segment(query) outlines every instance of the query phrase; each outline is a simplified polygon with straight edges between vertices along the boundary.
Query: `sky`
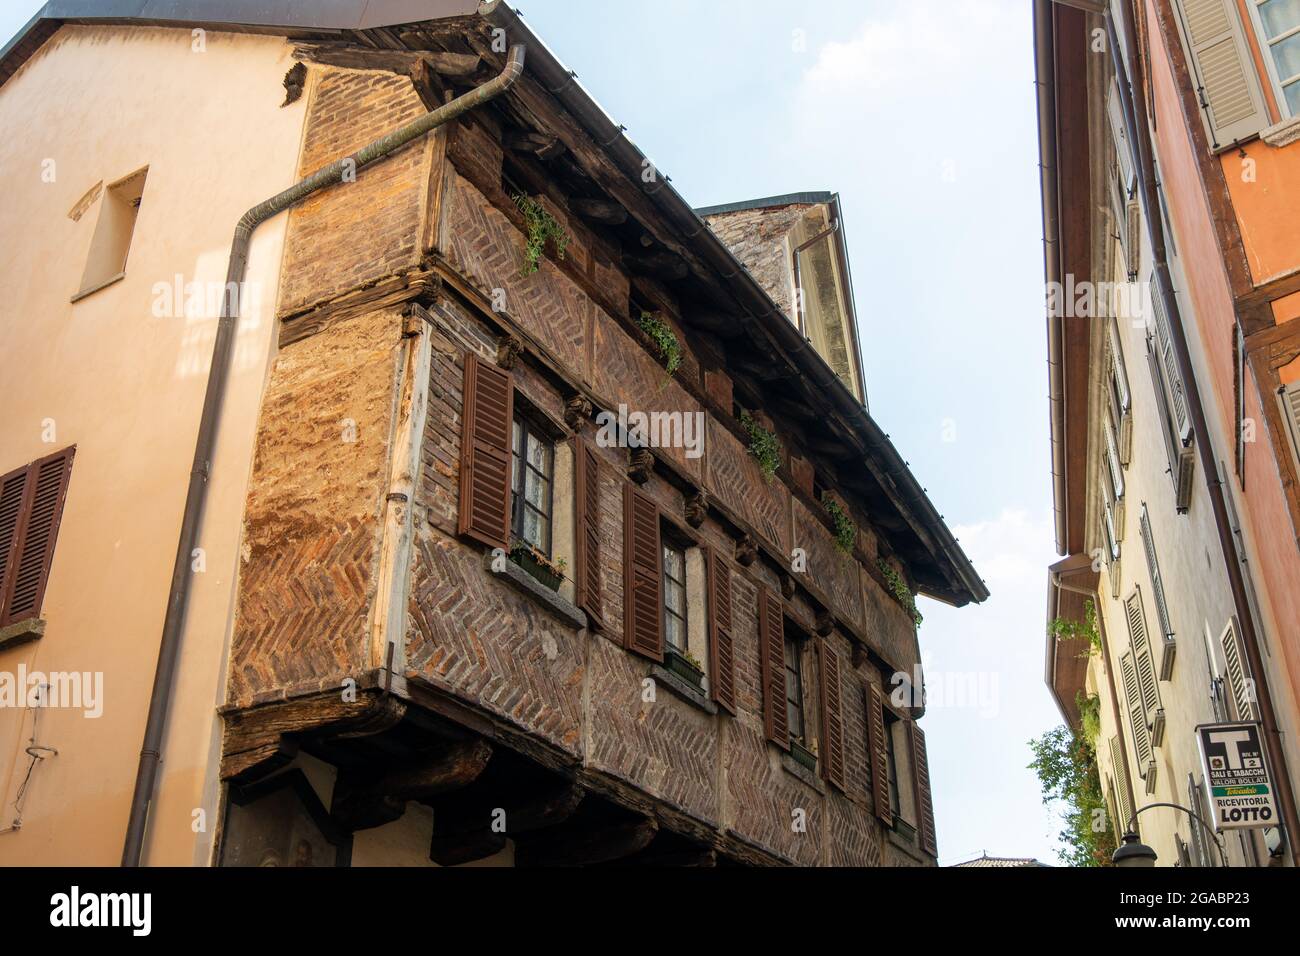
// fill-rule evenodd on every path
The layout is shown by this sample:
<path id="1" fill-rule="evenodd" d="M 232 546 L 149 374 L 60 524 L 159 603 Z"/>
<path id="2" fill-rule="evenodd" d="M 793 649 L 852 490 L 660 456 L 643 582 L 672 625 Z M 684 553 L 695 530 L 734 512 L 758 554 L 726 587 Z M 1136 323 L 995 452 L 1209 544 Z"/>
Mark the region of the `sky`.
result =
<path id="1" fill-rule="evenodd" d="M 941 865 L 980 856 L 1024 856 L 1055 863 L 1059 818 L 1043 804 L 1026 743 L 1062 721 L 1042 681 L 1047 566 L 1055 560 L 1052 526 L 1043 277 L 1030 3 L 1014 0 L 824 0 L 815 5 L 776 0 L 662 0 L 654 5 L 604 0 L 529 0 L 524 18 L 689 202 L 698 207 L 801 191 L 839 191 L 852 267 L 870 409 L 919 478 L 993 592 L 984 606 L 954 609 L 923 599 L 920 637 L 929 694 L 926 728 Z M 41 4 L 0 0 L 0 36 L 12 36 Z"/>

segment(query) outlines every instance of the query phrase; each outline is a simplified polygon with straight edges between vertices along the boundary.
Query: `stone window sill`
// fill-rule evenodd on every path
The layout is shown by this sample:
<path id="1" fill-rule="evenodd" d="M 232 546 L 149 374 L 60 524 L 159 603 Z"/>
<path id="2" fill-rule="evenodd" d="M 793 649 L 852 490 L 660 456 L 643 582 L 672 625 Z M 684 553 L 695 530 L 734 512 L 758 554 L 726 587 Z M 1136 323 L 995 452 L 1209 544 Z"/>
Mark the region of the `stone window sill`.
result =
<path id="1" fill-rule="evenodd" d="M 548 612 L 570 626 L 580 630 L 589 628 L 586 613 L 557 593 L 547 588 L 526 571 L 514 562 L 509 560 L 504 561 L 504 570 L 496 570 L 493 566 L 493 556 L 490 551 L 485 558 L 486 569 L 493 577 L 506 583 L 540 603 Z"/>
<path id="2" fill-rule="evenodd" d="M 781 766 L 785 771 L 798 779 L 803 783 L 822 795 L 826 794 L 826 786 L 824 781 L 815 773 L 793 758 L 789 753 L 782 751 L 780 755 Z"/>
<path id="3" fill-rule="evenodd" d="M 708 698 L 705 692 L 678 675 L 657 664 L 652 666 L 650 674 L 657 684 L 666 688 L 677 696 L 698 709 L 710 715 L 715 715 L 719 712 L 716 704 Z"/>
<path id="4" fill-rule="evenodd" d="M 1260 136 L 1268 145 L 1278 148 L 1287 146 L 1300 140 L 1300 117 L 1291 117 L 1262 131 Z"/>
<path id="5" fill-rule="evenodd" d="M 121 280 L 125 277 L 125 272 L 119 272 L 119 273 L 80 291 L 71 297 L 70 303 L 75 303 Z"/>
<path id="6" fill-rule="evenodd" d="M 43 635 L 46 622 L 38 618 L 32 618 L 26 620 L 12 623 L 0 629 L 0 650 L 4 650 L 37 640 Z"/>

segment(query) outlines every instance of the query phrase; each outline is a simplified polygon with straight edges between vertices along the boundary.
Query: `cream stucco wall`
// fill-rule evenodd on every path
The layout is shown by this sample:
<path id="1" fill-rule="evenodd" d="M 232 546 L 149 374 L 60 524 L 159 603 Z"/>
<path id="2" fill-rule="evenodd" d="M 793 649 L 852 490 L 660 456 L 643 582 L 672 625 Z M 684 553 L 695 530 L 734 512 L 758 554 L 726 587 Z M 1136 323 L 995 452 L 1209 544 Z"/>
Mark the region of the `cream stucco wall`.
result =
<path id="1" fill-rule="evenodd" d="M 1142 232 L 1140 309 L 1120 310 L 1117 317 L 1132 403 L 1133 431 L 1130 462 L 1125 469 L 1124 522 L 1118 598 L 1114 598 L 1109 574 L 1102 572 L 1100 612 L 1108 641 L 1106 665 L 1113 675 L 1137 810 L 1153 803 L 1187 804 L 1189 773 L 1202 780 L 1195 727 L 1216 720 L 1210 693 L 1211 673 L 1222 673 L 1222 662 L 1211 662 L 1206 631 L 1218 638 L 1233 610 L 1210 503 L 1198 460 L 1189 512 L 1178 515 L 1153 380 L 1147 358 L 1146 321 L 1154 321 L 1148 283 L 1152 259 L 1146 232 Z M 1139 588 L 1157 671 L 1161 660 L 1161 626 L 1139 524 L 1143 503 L 1147 509 L 1177 648 L 1171 679 L 1159 682 L 1160 703 L 1167 720 L 1162 746 L 1154 748 L 1157 786 L 1149 795 L 1136 766 L 1132 731 L 1127 718 L 1120 658 L 1131 646 L 1124 601 Z M 1162 866 L 1171 866 L 1179 859 L 1175 837 L 1191 842 L 1188 816 L 1171 809 L 1152 809 L 1140 815 L 1142 840 L 1156 850 Z M 1092 663 L 1091 686 L 1102 698 L 1102 734 L 1098 755 L 1102 781 L 1119 778 L 1111 764 L 1107 740 L 1117 732 L 1109 689 L 1099 658 Z M 1102 466 L 1099 423 L 1105 420 L 1099 377 L 1093 384 L 1090 487 L 1097 497 Z M 1118 241 L 1110 243 L 1111 282 L 1124 283 L 1127 278 Z M 1226 840 L 1231 865 L 1248 865 L 1248 850 L 1237 836 L 1229 834 Z M 1186 322 L 1193 317 L 1180 272 L 1174 262 L 1175 289 Z M 1096 520 L 1090 523 L 1091 535 L 1098 536 Z M 1089 547 L 1104 548 L 1099 537 Z M 1093 369 L 1105 369 L 1099 359 Z"/>
<path id="2" fill-rule="evenodd" d="M 201 52 L 186 29 L 64 26 L 0 91 L 0 168 L 9 187 L 0 209 L 0 241 L 6 251 L 0 285 L 0 473 L 73 444 L 77 451 L 43 612 L 48 627 L 39 642 L 0 651 L 0 670 L 103 672 L 105 700 L 98 720 L 70 710 L 41 710 L 38 742 L 59 752 L 36 767 L 25 797 L 21 830 L 13 830 L 15 792 L 27 770 L 32 710 L 0 709 L 0 864 L 116 864 L 120 857 L 216 321 L 216 301 L 192 315 L 155 315 L 156 283 L 222 283 L 233 226 L 245 209 L 293 183 L 298 165 L 305 98 L 284 109 L 282 79 L 293 62 L 284 39 L 208 32 Z M 253 241 L 248 277 L 257 301 L 246 300 L 204 523 L 205 570 L 196 575 L 145 857 L 150 864 L 206 864 L 217 822 L 219 728 L 214 713 L 221 694 L 243 507 L 260 396 L 273 350 L 274 310 L 286 219 L 263 225 Z M 68 213 L 96 184 L 109 185 L 146 166 L 148 174 L 124 278 L 74 303 L 103 201 L 103 192 L 75 222 Z M 205 832 L 194 832 L 195 810 L 206 811 Z"/>

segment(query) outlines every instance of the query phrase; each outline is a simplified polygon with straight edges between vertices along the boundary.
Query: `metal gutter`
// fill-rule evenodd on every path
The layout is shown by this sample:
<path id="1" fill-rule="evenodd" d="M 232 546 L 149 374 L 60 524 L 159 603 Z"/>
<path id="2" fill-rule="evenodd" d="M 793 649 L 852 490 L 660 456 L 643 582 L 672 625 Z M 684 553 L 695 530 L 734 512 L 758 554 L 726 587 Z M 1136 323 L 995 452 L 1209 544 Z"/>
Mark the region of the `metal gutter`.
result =
<path id="1" fill-rule="evenodd" d="M 139 866 L 157 774 L 193 576 L 189 566 L 200 532 L 239 316 L 238 291 L 244 281 L 252 236 L 258 226 L 324 188 L 350 180 L 363 169 L 436 128 L 508 91 L 524 70 L 525 48 L 512 46 L 503 72 L 479 87 L 381 137 L 360 150 L 321 169 L 273 197 L 251 208 L 237 223 L 231 248 L 222 310 L 213 349 L 156 670 L 124 844 L 122 867 Z"/>

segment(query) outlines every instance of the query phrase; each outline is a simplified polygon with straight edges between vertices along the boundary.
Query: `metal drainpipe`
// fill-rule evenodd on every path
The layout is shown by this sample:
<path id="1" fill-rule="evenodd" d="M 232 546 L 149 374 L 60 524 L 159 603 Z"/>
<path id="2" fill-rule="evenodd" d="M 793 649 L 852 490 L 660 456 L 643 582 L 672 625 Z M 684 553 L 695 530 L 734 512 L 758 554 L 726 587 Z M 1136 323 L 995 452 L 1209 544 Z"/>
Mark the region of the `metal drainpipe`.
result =
<path id="1" fill-rule="evenodd" d="M 1219 475 L 1217 460 L 1192 364 L 1184 326 L 1169 271 L 1159 202 L 1152 189 L 1155 179 L 1153 152 L 1144 97 L 1134 93 L 1143 86 L 1136 40 L 1136 25 L 1131 3 L 1121 2 L 1128 62 L 1135 75 L 1129 78 L 1130 85 L 1118 84 L 1125 112 L 1132 122 L 1139 171 L 1138 184 L 1163 301 L 1194 432 L 1200 463 L 1207 487 L 1236 613 L 1256 687 L 1264 738 L 1279 797 L 1279 805 L 1294 866 L 1300 866 L 1300 824 L 1297 820 L 1295 798 L 1244 582 Z M 1128 76 L 1110 9 L 1104 15 L 1112 56 L 1118 76 Z"/>
<path id="2" fill-rule="evenodd" d="M 489 101 L 509 89 L 524 71 L 525 46 L 513 45 L 502 73 L 471 91 L 372 142 L 355 153 L 313 173 L 290 188 L 250 209 L 238 222 L 231 247 L 223 305 L 212 355 L 155 676 L 122 856 L 122 867 L 139 866 L 142 852 L 186 614 L 191 582 L 190 560 L 198 538 L 207 495 L 209 477 L 239 315 L 238 295 L 231 292 L 240 288 L 245 275 L 252 235 L 257 226 L 323 188 L 342 182 L 345 173 L 350 176 L 436 128 Z"/>

